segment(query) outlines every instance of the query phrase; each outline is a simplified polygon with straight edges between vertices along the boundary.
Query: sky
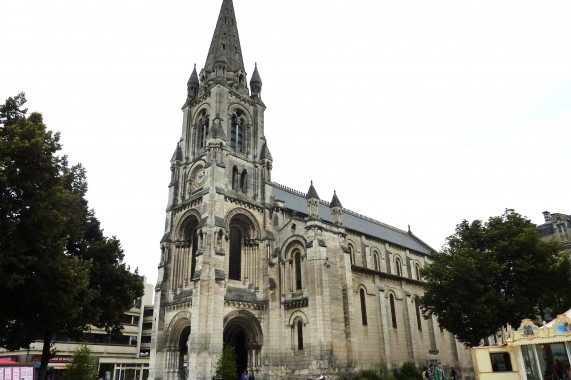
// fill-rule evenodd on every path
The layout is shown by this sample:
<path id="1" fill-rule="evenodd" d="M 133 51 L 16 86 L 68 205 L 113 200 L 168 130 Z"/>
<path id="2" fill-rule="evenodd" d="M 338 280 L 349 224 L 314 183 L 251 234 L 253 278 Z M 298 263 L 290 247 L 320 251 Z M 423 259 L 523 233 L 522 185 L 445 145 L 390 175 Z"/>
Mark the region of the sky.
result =
<path id="1" fill-rule="evenodd" d="M 567 0 L 430 0 L 287 0 L 233 0 L 246 70 L 251 76 L 256 62 L 263 82 L 262 97 L 266 105 L 265 132 L 273 160 L 272 181 L 306 192 L 312 179 L 320 198 L 330 202 L 334 189 L 344 207 L 406 231 L 409 225 L 413 233 L 438 251 L 462 220 L 486 220 L 510 208 L 541 225 L 544 211 L 569 214 L 571 116 L 571 2 Z M 25 91 L 29 110 L 41 112 L 49 129 L 60 132 L 63 149 L 71 164 L 81 163 L 86 169 L 89 188 L 87 197 L 106 234 L 121 239 L 126 263 L 155 284 L 165 221 L 171 157 L 182 132 L 182 106 L 186 99 L 186 84 L 195 63 L 199 72 L 204 65 L 222 0 L 49 0 L 1 1 L 0 101 Z"/>

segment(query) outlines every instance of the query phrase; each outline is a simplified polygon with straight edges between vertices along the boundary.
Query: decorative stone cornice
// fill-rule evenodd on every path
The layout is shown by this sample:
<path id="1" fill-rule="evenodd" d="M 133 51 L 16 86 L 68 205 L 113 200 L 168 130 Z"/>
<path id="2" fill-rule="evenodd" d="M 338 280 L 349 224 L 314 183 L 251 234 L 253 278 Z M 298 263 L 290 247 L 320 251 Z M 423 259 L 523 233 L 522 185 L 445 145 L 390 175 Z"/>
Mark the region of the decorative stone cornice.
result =
<path id="1" fill-rule="evenodd" d="M 176 304 L 165 306 L 165 311 L 168 312 L 184 309 L 189 309 L 192 305 L 192 301 L 188 301 L 190 302 L 184 302 Z"/>
<path id="2" fill-rule="evenodd" d="M 295 308 L 308 307 L 308 299 L 307 297 L 299 299 L 286 301 L 282 303 L 284 307 L 285 310 L 293 309 Z"/>

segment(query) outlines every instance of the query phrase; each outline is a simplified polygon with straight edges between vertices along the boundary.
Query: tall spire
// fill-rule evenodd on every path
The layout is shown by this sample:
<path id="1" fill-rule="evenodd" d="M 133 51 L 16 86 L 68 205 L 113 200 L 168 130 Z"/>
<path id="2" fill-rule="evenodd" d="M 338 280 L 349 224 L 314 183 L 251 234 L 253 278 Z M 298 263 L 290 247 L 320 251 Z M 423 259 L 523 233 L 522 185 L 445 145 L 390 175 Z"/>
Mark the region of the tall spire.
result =
<path id="1" fill-rule="evenodd" d="M 208 72 L 214 72 L 216 62 L 225 62 L 227 71 L 235 72 L 239 70 L 244 70 L 244 66 L 238 32 L 236 19 L 232 0 L 223 0 L 218 20 L 204 68 Z"/>

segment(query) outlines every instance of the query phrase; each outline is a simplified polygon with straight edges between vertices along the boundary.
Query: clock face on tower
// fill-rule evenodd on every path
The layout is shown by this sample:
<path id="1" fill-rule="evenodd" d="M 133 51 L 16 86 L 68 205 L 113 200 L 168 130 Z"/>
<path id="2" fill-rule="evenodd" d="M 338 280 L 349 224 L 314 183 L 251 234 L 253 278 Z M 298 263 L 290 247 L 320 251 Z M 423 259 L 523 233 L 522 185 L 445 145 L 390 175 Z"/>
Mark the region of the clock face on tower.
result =
<path id="1" fill-rule="evenodd" d="M 196 173 L 195 178 L 195 183 L 198 185 L 202 185 L 205 179 L 206 174 L 204 170 L 205 169 L 201 169 Z"/>

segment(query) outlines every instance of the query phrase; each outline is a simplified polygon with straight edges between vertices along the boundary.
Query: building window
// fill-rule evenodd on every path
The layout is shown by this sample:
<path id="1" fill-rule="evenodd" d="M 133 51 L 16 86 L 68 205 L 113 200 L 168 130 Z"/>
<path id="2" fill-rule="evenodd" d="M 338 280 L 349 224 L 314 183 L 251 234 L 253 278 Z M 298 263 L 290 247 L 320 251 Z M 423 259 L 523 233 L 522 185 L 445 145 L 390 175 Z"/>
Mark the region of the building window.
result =
<path id="1" fill-rule="evenodd" d="M 493 372 L 512 372 L 512 367 L 509 352 L 501 352 L 499 353 L 490 353 L 490 359 L 492 367 Z"/>
<path id="2" fill-rule="evenodd" d="M 243 153 L 243 142 L 245 121 L 243 117 L 241 117 L 242 113 L 240 110 L 237 110 L 235 115 L 233 115 L 231 121 L 230 146 L 231 150 L 237 153 Z"/>
<path id="3" fill-rule="evenodd" d="M 297 323 L 297 349 L 299 350 L 303 350 L 303 324 L 301 320 L 298 320 Z"/>
<path id="4" fill-rule="evenodd" d="M 239 174 L 238 170 L 236 166 L 234 166 L 232 170 L 232 189 L 237 191 L 239 179 Z"/>
<path id="5" fill-rule="evenodd" d="M 246 193 L 247 191 L 247 172 L 248 171 L 244 170 L 241 175 L 240 178 L 240 188 L 242 192 Z"/>
<path id="6" fill-rule="evenodd" d="M 361 288 L 359 293 L 360 293 L 361 310 L 362 318 L 362 323 L 365 327 L 367 324 L 367 317 L 366 308 L 365 293 L 364 289 Z"/>
<path id="7" fill-rule="evenodd" d="M 294 256 L 295 273 L 296 289 L 297 290 L 301 290 L 302 288 L 302 280 L 301 259 L 301 252 L 297 251 Z"/>
<path id="8" fill-rule="evenodd" d="M 231 227 L 230 232 L 230 244 L 229 267 L 229 279 L 236 280 L 241 280 L 241 254 L 242 238 L 242 234 L 240 230 L 236 227 Z"/>
<path id="9" fill-rule="evenodd" d="M 373 264 L 375 272 L 380 270 L 379 257 L 377 253 L 375 253 L 377 252 L 373 253 Z"/>
<path id="10" fill-rule="evenodd" d="M 390 294 L 389 300 L 390 300 L 391 315 L 392 319 L 392 324 L 393 328 L 397 329 L 397 321 L 396 316 L 395 303 L 393 294 Z"/>
<path id="11" fill-rule="evenodd" d="M 402 267 L 400 258 L 396 258 L 395 261 L 395 265 L 396 275 L 400 277 L 401 275 L 402 277 Z"/>
<path id="12" fill-rule="evenodd" d="M 202 148 L 205 146 L 205 142 L 208 137 L 209 131 L 209 118 L 204 109 L 201 113 L 197 127 L 198 129 L 198 135 L 199 147 Z"/>
<path id="13" fill-rule="evenodd" d="M 420 271 L 420 267 L 417 263 L 415 266 L 416 279 L 419 281 L 421 280 Z"/>
<path id="14" fill-rule="evenodd" d="M 421 331 L 422 331 L 421 316 L 419 305 L 417 301 L 415 301 L 415 305 L 416 313 L 417 322 L 418 330 Z"/>
<path id="15" fill-rule="evenodd" d="M 353 246 L 351 245 L 349 245 L 348 248 L 349 249 L 350 261 L 351 265 L 355 265 L 355 251 Z"/>

